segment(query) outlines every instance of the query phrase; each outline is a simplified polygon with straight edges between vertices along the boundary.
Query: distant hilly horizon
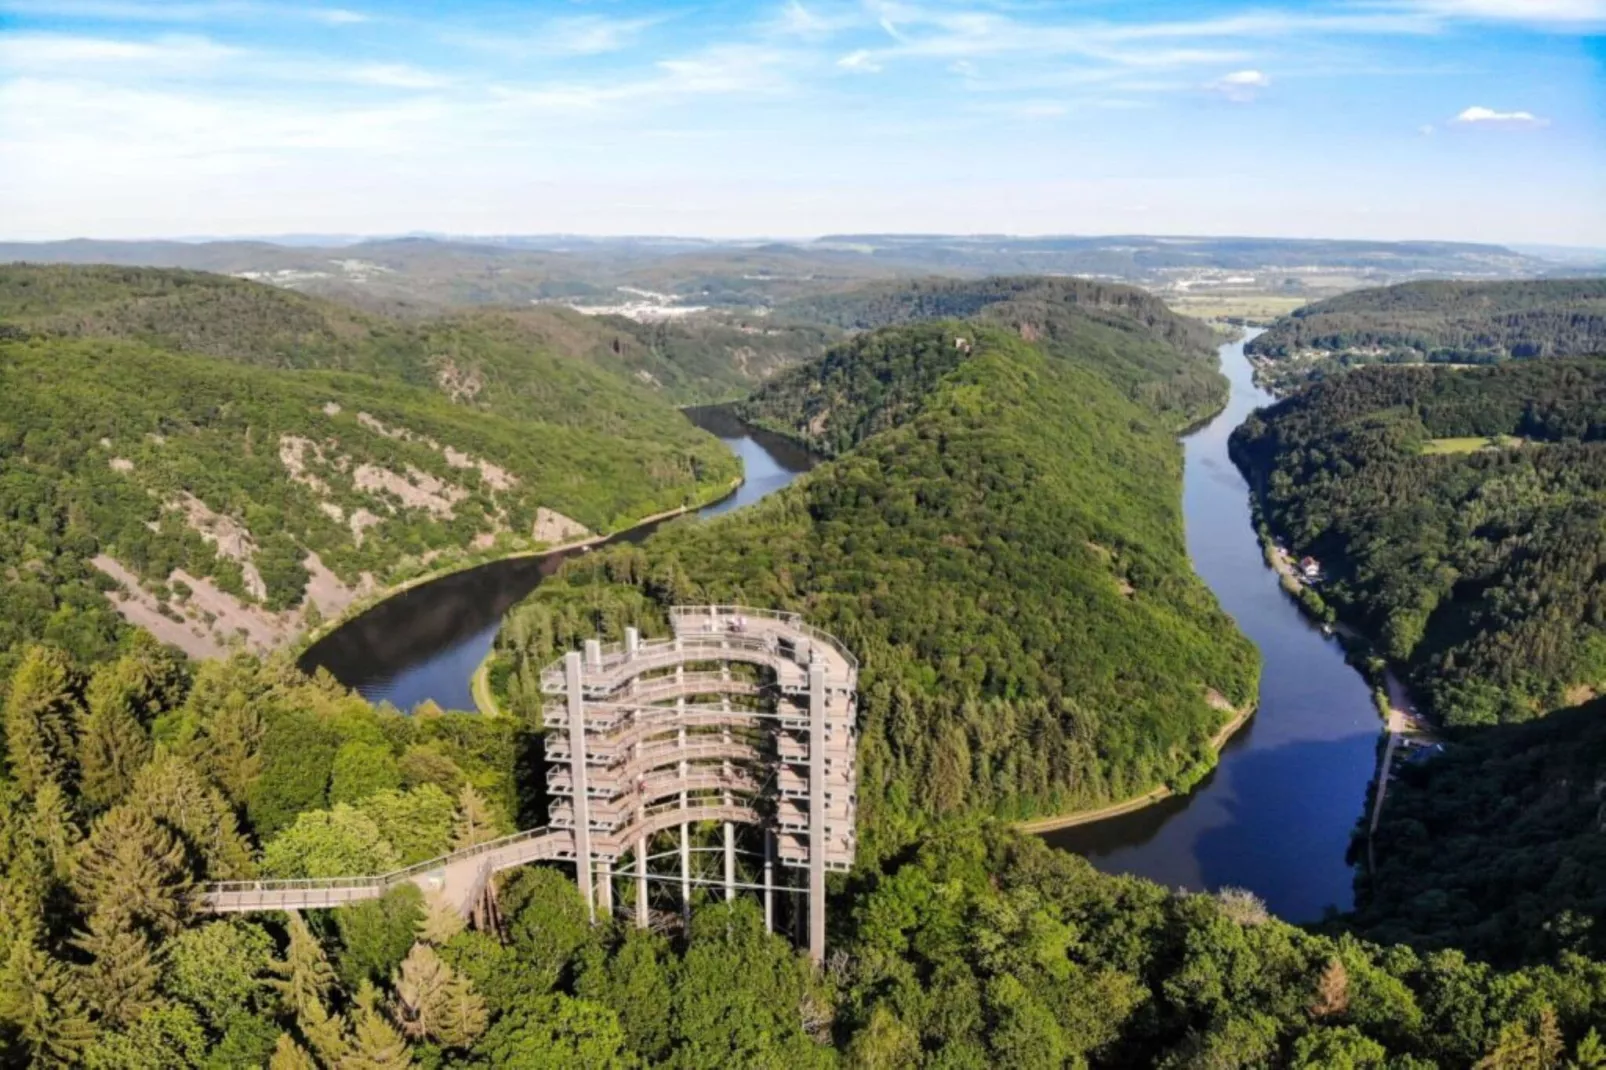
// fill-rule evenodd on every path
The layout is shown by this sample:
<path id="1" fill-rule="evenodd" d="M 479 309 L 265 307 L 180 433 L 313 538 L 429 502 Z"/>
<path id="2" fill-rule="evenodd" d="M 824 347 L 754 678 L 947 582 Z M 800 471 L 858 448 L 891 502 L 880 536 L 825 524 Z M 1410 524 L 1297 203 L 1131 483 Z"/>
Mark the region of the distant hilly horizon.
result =
<path id="1" fill-rule="evenodd" d="M 56 239 L 0 239 L 0 249 L 16 246 L 177 244 L 184 245 L 261 244 L 289 248 L 330 248 L 398 242 L 429 241 L 453 245 L 479 245 L 548 248 L 560 244 L 625 245 L 695 248 L 734 248 L 772 246 L 815 246 L 872 242 L 900 244 L 940 241 L 1033 243 L 1136 241 L 1192 243 L 1227 242 L 1271 245 L 1312 244 L 1355 247 L 1384 246 L 1498 251 L 1566 262 L 1606 260 L 1606 247 L 1547 243 L 1454 241 L 1433 239 L 1370 239 L 1238 234 L 1124 233 L 896 232 L 829 232 L 816 235 L 754 235 L 735 237 L 711 237 L 693 234 L 579 233 L 558 232 L 475 234 L 418 230 L 367 234 L 302 232 L 243 234 L 150 235 L 128 238 L 104 238 L 86 234 Z"/>

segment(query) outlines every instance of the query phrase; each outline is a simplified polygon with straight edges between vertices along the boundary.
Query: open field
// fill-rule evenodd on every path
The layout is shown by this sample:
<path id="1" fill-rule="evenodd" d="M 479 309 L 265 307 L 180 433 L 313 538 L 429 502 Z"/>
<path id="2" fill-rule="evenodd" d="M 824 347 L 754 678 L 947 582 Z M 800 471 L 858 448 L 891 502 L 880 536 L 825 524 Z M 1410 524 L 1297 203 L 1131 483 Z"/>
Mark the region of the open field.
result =
<path id="1" fill-rule="evenodd" d="M 1424 445 L 1422 453 L 1432 455 L 1463 454 L 1488 449 L 1516 448 L 1525 444 L 1523 439 L 1508 435 L 1490 436 L 1452 437 L 1431 439 Z"/>
<path id="2" fill-rule="evenodd" d="M 1191 293 L 1161 296 L 1171 309 L 1181 314 L 1199 318 L 1240 318 L 1256 321 L 1269 321 L 1289 313 L 1307 303 L 1310 298 L 1303 296 L 1246 293 L 1224 294 Z"/>

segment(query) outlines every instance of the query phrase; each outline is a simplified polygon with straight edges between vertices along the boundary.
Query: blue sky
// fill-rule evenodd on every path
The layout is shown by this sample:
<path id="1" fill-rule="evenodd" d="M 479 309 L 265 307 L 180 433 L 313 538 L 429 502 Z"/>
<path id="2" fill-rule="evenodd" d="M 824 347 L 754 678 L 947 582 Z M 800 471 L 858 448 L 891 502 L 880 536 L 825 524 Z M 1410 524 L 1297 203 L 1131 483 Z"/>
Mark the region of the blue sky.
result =
<path id="1" fill-rule="evenodd" d="M 324 233 L 580 233 L 804 236 L 845 231 L 1252 234 L 1606 244 L 1606 0 L 1163 0 L 803 0 L 653 3 L 624 0 L 426 3 L 288 0 L 0 0 L 0 238 Z"/>

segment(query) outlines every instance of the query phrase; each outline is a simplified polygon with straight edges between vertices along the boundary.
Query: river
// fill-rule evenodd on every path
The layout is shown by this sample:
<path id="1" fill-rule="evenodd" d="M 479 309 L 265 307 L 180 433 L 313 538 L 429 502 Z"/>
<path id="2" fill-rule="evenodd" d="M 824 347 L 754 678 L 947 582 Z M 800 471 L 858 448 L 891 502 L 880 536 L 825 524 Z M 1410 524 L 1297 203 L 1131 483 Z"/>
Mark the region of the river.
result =
<path id="1" fill-rule="evenodd" d="M 309 648 L 298 663 L 305 672 L 322 667 L 373 702 L 387 702 L 408 711 L 429 700 L 446 709 L 474 709 L 471 678 L 489 651 L 506 612 L 525 597 L 565 559 L 579 550 L 542 556 L 511 559 L 454 573 L 395 595 L 334 630 Z M 698 511 L 698 517 L 712 516 L 747 505 L 781 489 L 817 463 L 812 456 L 784 438 L 746 427 L 717 406 L 684 410 L 692 422 L 717 436 L 744 461 L 744 481 L 733 494 Z M 608 541 L 640 541 L 659 526 L 654 524 L 633 529 Z"/>
<path id="2" fill-rule="evenodd" d="M 1242 342 L 1220 347 L 1222 368 L 1232 384 L 1229 404 L 1212 422 L 1186 438 L 1183 504 L 1188 548 L 1195 569 L 1264 657 L 1257 713 L 1224 749 L 1217 769 L 1190 793 L 1107 821 L 1044 833 L 1047 842 L 1084 855 L 1101 871 L 1141 875 L 1168 886 L 1197 890 L 1236 886 L 1256 892 L 1279 917 L 1296 922 L 1318 920 L 1329 906 L 1342 910 L 1352 905 L 1352 871 L 1345 857 L 1374 769 L 1380 722 L 1366 682 L 1345 661 L 1341 647 L 1312 624 L 1281 589 L 1276 574 L 1266 565 L 1251 520 L 1247 485 L 1227 455 L 1228 437 L 1251 411 L 1274 400 L 1254 384 Z"/>

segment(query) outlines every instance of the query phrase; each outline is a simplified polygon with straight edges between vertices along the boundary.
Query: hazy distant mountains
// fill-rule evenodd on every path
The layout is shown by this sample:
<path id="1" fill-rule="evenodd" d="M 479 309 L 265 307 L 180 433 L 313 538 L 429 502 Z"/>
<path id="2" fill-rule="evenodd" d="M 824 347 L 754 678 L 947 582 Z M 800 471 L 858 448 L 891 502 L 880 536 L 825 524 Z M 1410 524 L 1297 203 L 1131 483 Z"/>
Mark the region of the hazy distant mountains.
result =
<path id="1" fill-rule="evenodd" d="M 1485 244 L 1143 236 L 1045 237 L 837 234 L 803 242 L 750 242 L 640 237 L 604 238 L 560 235 L 508 236 L 466 239 L 425 236 L 349 241 L 342 236 L 296 235 L 274 240 L 178 241 L 106 241 L 85 239 L 44 243 L 0 243 L 0 262 L 87 263 L 188 268 L 240 275 L 294 289 L 381 306 L 412 305 L 430 307 L 560 301 L 605 303 L 618 297 L 620 286 L 650 291 L 674 303 L 721 307 L 766 307 L 787 299 L 844 289 L 866 281 L 913 275 L 1055 274 L 1091 276 L 1161 287 L 1230 283 L 1264 289 L 1283 287 L 1317 292 L 1335 282 L 1340 289 L 1425 278 L 1524 278 L 1566 273 L 1577 265 Z"/>

